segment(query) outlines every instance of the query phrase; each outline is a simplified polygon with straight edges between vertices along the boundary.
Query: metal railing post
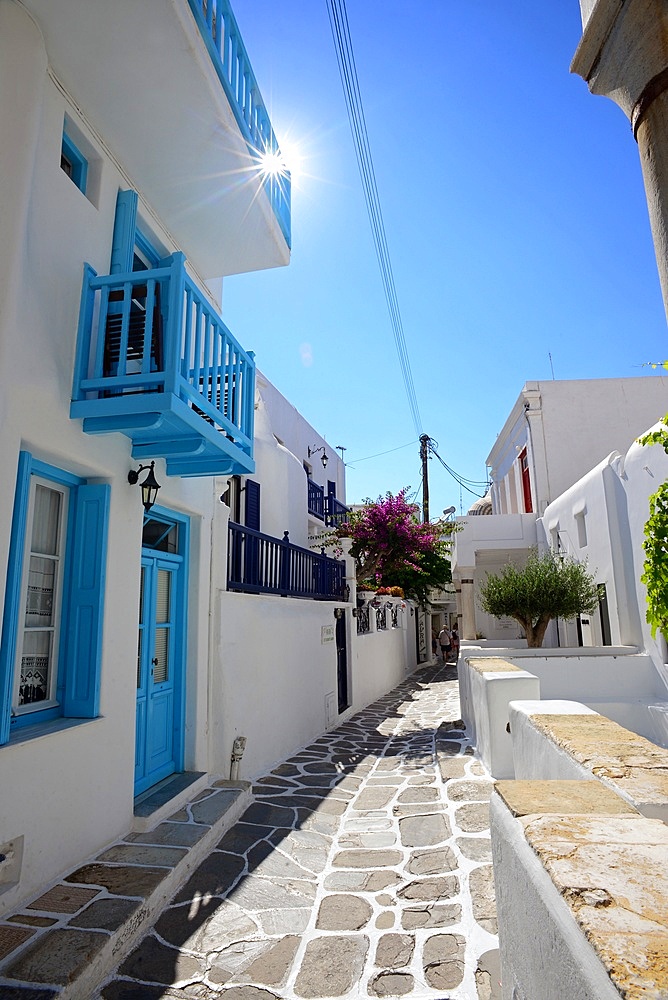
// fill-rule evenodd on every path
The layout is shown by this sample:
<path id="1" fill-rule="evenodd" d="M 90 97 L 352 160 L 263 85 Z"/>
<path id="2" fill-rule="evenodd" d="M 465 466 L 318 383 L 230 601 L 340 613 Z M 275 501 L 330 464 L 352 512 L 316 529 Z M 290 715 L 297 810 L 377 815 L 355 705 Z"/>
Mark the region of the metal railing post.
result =
<path id="1" fill-rule="evenodd" d="M 290 587 L 290 561 L 291 557 L 290 548 L 289 531 L 285 530 L 281 544 L 279 582 L 281 596 L 288 596 Z"/>

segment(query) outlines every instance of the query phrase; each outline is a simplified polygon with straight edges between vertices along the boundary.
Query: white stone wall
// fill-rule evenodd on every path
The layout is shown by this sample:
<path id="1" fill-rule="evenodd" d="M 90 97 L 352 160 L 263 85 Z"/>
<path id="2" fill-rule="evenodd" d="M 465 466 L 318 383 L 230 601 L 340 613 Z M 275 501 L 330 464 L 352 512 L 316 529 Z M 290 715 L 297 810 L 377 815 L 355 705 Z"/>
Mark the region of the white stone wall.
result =
<path id="1" fill-rule="evenodd" d="M 649 497 L 668 476 L 668 457 L 659 445 L 644 447 L 634 442 L 625 456 L 612 454 L 547 508 L 542 523 L 546 540 L 554 545 L 558 534 L 562 550 L 583 562 L 585 558 L 597 581 L 606 584 L 613 644 L 635 646 L 648 652 L 663 676 L 666 657 L 665 642 L 659 633 L 654 640 L 646 620 L 646 589 L 640 581 L 644 558 L 642 544 L 645 523 L 649 514 Z"/>
<path id="2" fill-rule="evenodd" d="M 321 733 L 344 720 L 401 682 L 415 665 L 415 618 L 407 607 L 406 627 L 357 637 L 351 605 L 258 595 L 250 596 L 219 591 L 215 600 L 214 668 L 211 675 L 211 770 L 228 777 L 232 744 L 235 736 L 243 735 L 249 739 L 240 769 L 240 777 L 255 778 L 276 762 L 318 737 Z M 349 708 L 339 715 L 337 700 L 337 666 L 335 641 L 323 641 L 322 628 L 335 625 L 334 607 L 346 608 Z"/>
<path id="3" fill-rule="evenodd" d="M 668 397 L 668 377 L 652 377 L 526 382 L 487 459 L 491 471 L 493 508 L 495 513 L 515 513 L 524 511 L 518 456 L 526 446 L 529 462 L 533 508 L 537 516 L 542 515 L 546 507 L 614 449 L 625 451 L 643 430 L 663 415 Z"/>

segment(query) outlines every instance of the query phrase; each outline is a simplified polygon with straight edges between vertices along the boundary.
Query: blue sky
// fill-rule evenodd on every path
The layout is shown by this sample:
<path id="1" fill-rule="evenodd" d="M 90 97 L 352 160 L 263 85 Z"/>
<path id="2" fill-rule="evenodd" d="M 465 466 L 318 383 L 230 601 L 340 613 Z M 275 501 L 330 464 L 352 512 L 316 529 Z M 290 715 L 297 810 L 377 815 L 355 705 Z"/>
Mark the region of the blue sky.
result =
<path id="1" fill-rule="evenodd" d="M 392 265 L 423 429 L 438 442 L 439 455 L 458 473 L 471 480 L 485 479 L 485 459 L 525 381 L 551 379 L 550 352 L 556 379 L 653 376 L 642 362 L 667 358 L 666 329 L 636 144 L 625 116 L 609 99 L 594 96 L 568 69 L 582 32 L 577 0 L 474 0 L 457 4 L 449 0 L 347 0 L 348 17 Z M 259 367 L 332 445 L 346 446 L 348 502 L 407 487 L 421 491 L 419 447 L 406 396 L 375 254 L 324 0 L 233 0 L 235 13 L 278 138 L 299 153 L 293 193 L 293 252 L 290 267 L 226 279 L 222 316 L 242 345 L 255 351 Z M 461 489 L 434 459 L 429 467 L 432 518 L 450 504 L 465 512 L 475 497 Z"/>

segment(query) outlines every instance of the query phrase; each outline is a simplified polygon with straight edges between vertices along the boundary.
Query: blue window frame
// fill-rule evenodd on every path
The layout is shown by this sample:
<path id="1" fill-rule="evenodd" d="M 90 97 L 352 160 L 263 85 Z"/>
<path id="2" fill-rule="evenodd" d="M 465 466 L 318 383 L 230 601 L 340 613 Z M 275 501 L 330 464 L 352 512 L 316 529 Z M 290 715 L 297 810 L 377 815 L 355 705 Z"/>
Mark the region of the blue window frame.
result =
<path id="1" fill-rule="evenodd" d="M 8 742 L 12 731 L 60 717 L 93 718 L 99 714 L 99 691 L 107 532 L 110 486 L 93 484 L 34 458 L 29 452 L 21 452 L 19 459 L 0 650 L 0 744 Z"/>
<path id="2" fill-rule="evenodd" d="M 66 126 L 63 131 L 61 150 L 61 167 L 83 194 L 86 195 L 86 190 L 88 170 L 88 160 L 80 150 L 67 132 Z"/>
<path id="3" fill-rule="evenodd" d="M 161 259 L 161 257 L 149 238 L 138 227 L 135 231 L 133 262 L 133 270 L 154 269 L 158 267 Z"/>

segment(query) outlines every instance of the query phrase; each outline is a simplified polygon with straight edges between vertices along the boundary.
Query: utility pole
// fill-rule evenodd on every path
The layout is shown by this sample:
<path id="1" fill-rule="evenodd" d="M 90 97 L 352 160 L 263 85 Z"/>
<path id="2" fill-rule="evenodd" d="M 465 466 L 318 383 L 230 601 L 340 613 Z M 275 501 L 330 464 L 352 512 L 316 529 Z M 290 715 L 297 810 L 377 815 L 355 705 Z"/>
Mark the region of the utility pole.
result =
<path id="1" fill-rule="evenodd" d="M 428 472 L 428 443 L 430 439 L 427 434 L 420 435 L 420 453 L 422 464 L 422 473 L 423 495 L 422 507 L 423 521 L 425 523 L 429 522 L 429 495 Z"/>

